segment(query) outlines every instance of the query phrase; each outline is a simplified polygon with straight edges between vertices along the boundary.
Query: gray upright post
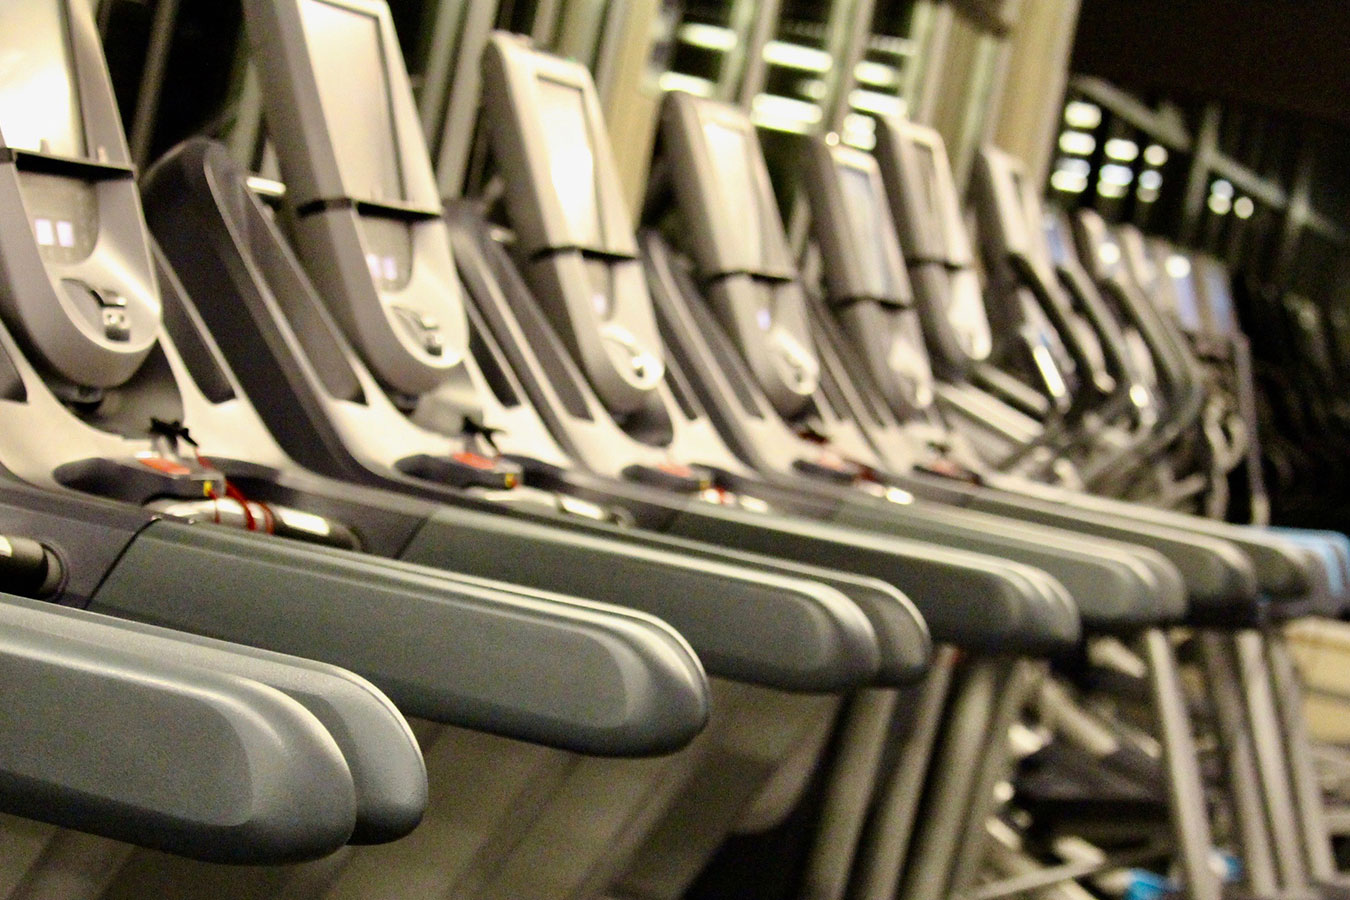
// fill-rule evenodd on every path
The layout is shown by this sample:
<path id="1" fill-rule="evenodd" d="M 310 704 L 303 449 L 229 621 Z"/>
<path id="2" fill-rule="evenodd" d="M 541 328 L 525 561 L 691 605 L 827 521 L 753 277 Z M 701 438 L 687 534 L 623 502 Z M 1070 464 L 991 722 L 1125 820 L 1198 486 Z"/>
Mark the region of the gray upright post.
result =
<path id="1" fill-rule="evenodd" d="M 989 848 L 988 820 L 996 808 L 996 790 L 998 783 L 1008 777 L 1012 764 L 1008 733 L 1027 703 L 1029 695 L 1042 673 L 1042 667 L 1029 660 L 1016 661 L 1004 688 L 989 729 L 986 751 L 973 790 L 961 841 L 952 857 L 948 886 L 948 894 L 962 894 L 971 886 L 985 861 Z"/>
<path id="2" fill-rule="evenodd" d="M 858 900 L 894 900 L 905 865 L 924 784 L 951 686 L 957 653 L 953 647 L 943 646 L 936 651 L 933 664 L 920 689 L 907 736 L 892 775 L 883 787 L 877 806 L 877 813 L 863 837 L 850 895 Z"/>
<path id="3" fill-rule="evenodd" d="M 989 731 L 1000 697 L 1000 692 L 1009 678 L 1012 662 L 1006 659 L 979 658 L 971 661 L 956 691 L 938 752 L 929 768 L 929 784 L 921 809 L 923 826 L 916 836 L 911 862 L 903 876 L 900 895 L 908 900 L 940 900 L 946 896 L 951 863 L 963 835 L 981 765 L 989 751 Z"/>
<path id="4" fill-rule="evenodd" d="M 1284 635 L 1272 631 L 1267 634 L 1266 645 L 1286 750 L 1308 870 L 1315 883 L 1326 884 L 1337 878 L 1337 872 L 1324 810 L 1321 788 L 1312 757 L 1304 712 L 1301 685 Z"/>
<path id="5" fill-rule="evenodd" d="M 819 822 L 800 893 L 801 900 L 843 900 L 859 839 L 877 783 L 888 731 L 895 715 L 899 690 L 863 690 L 853 699 L 846 718 L 835 763 L 831 770 Z"/>
<path id="6" fill-rule="evenodd" d="M 1310 885 L 1299 835 L 1299 825 L 1290 788 L 1288 769 L 1280 734 L 1281 724 L 1276 708 L 1270 670 L 1266 660 L 1263 634 L 1256 629 L 1244 629 L 1236 634 L 1233 640 L 1246 701 L 1260 782 L 1270 823 L 1276 864 L 1284 891 L 1305 892 Z"/>
<path id="7" fill-rule="evenodd" d="M 1218 732 L 1225 756 L 1226 780 L 1232 800 L 1247 887 L 1258 897 L 1272 897 L 1278 892 L 1278 882 L 1265 808 L 1259 787 L 1259 774 L 1254 760 L 1250 729 L 1244 709 L 1237 670 L 1226 636 L 1213 631 L 1201 631 L 1198 636 L 1207 683 L 1212 701 Z"/>
<path id="8" fill-rule="evenodd" d="M 1145 631 L 1142 640 L 1159 734 L 1168 775 L 1169 798 L 1180 867 L 1189 900 L 1221 900 L 1221 883 L 1210 865 L 1212 840 L 1196 751 L 1173 648 L 1163 629 L 1153 628 Z"/>

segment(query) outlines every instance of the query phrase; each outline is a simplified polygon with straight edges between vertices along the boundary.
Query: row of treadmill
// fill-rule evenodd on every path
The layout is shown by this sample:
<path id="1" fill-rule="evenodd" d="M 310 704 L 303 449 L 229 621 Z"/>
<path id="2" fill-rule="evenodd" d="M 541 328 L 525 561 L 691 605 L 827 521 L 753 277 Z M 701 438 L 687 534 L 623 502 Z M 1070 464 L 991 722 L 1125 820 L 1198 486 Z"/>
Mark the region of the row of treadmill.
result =
<path id="1" fill-rule="evenodd" d="M 132 167 L 94 22 L 85 0 L 0 3 L 0 659 L 7 695 L 0 721 L 0 892 L 9 898 L 888 898 L 1112 895 L 1129 864 L 1157 871 L 1166 889 L 1206 900 L 1238 887 L 1261 899 L 1340 891 L 1280 622 L 1341 612 L 1350 597 L 1350 552 L 1342 536 L 1225 524 L 1217 495 L 1248 444 L 1238 391 L 1213 363 L 1243 357 L 1220 278 L 1179 277 L 1178 254 L 1088 215 L 1046 218 L 1017 161 L 991 148 L 976 165 L 972 240 L 937 133 L 900 120 L 882 121 L 870 155 L 826 137 L 803 140 L 796 174 L 812 225 L 804 254 L 790 249 L 755 128 L 744 109 L 679 92 L 665 97 L 641 231 L 629 216 L 590 73 L 505 32 L 492 35 L 481 60 L 481 129 L 493 172 L 477 197 L 441 202 L 389 12 L 382 0 L 244 0 L 245 24 L 280 180 L 258 178 L 215 141 L 191 138 L 143 172 Z"/>

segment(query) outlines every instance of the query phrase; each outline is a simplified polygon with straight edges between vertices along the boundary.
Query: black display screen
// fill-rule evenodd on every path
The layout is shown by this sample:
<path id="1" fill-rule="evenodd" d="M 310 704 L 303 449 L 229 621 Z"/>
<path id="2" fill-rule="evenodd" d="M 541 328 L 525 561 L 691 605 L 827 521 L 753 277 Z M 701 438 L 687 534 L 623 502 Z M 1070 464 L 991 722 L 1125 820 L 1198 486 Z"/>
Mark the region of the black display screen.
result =
<path id="1" fill-rule="evenodd" d="M 378 202 L 405 200 L 401 179 L 394 121 L 379 20 L 374 16 L 320 0 L 303 0 L 301 7 L 303 27 L 317 82 L 323 114 L 328 124 L 344 186 L 352 198 Z"/>
<path id="2" fill-rule="evenodd" d="M 3 0 L 0 4 L 0 132 L 7 147 L 75 158 L 85 157 L 85 138 L 73 67 L 67 13 L 63 0 Z"/>

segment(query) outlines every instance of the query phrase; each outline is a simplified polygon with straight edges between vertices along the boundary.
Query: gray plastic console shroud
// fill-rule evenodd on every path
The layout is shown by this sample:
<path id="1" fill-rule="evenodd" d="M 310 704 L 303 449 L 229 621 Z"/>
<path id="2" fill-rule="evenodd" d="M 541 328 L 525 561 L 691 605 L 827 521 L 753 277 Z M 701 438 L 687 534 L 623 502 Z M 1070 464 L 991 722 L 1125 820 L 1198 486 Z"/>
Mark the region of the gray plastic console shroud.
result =
<path id="1" fill-rule="evenodd" d="M 0 51 L 17 58 L 14 71 L 56 69 L 67 83 L 67 103 L 72 107 L 64 125 L 53 122 L 60 95 L 55 92 L 36 105 L 11 85 L 0 90 L 0 106 L 11 137 L 0 136 L 0 144 L 33 159 L 61 155 L 61 175 L 36 172 L 12 159 L 0 163 L 0 198 L 5 209 L 21 209 L 25 199 L 32 205 L 41 196 L 81 196 L 85 205 L 78 213 L 73 206 L 56 217 L 55 227 L 72 229 L 64 241 L 74 250 L 59 261 L 47 263 L 28 229 L 11 227 L 0 232 L 0 261 L 13 282 L 31 285 L 26 291 L 0 291 L 0 311 L 10 323 L 18 322 L 51 367 L 76 383 L 99 387 L 115 386 L 129 378 L 153 346 L 160 313 L 158 300 L 150 291 L 150 260 L 144 245 L 145 226 L 136 207 L 136 186 L 89 3 L 28 2 L 0 4 Z M 97 325 L 99 298 L 116 297 L 127 330 L 120 340 L 110 339 Z M 89 252 L 79 255 L 87 240 Z"/>
<path id="2" fill-rule="evenodd" d="M 697 658 L 678 634 L 657 619 L 615 607 L 455 581 L 444 572 L 371 557 L 261 538 L 255 534 L 157 521 L 133 542 L 92 600 L 89 609 L 336 663 L 370 679 L 408 714 L 589 754 L 638 756 L 681 748 L 701 730 L 708 714 L 707 681 Z M 216 583 L 228 585 L 229 591 L 211 590 Z M 272 595 L 284 589 L 284 603 Z"/>
<path id="3" fill-rule="evenodd" d="M 352 831 L 356 804 L 351 775 L 336 743 L 315 717 L 285 694 L 246 679 L 193 666 L 172 658 L 150 660 L 121 648 L 116 630 L 91 643 L 29 626 L 34 620 L 6 596 L 0 598 L 0 681 L 6 685 L 6 702 L 0 710 L 0 806 L 4 811 L 205 860 L 240 863 L 279 863 L 319 857 L 339 848 Z M 92 625 L 88 638 L 103 627 Z"/>
<path id="4" fill-rule="evenodd" d="M 428 791 L 425 767 L 415 737 L 392 703 L 369 682 L 337 667 L 303 658 L 69 608 L 24 600 L 0 603 L 0 618 L 8 626 L 23 627 L 97 645 L 110 646 L 154 660 L 168 660 L 256 681 L 286 694 L 310 712 L 332 736 L 347 763 L 356 791 L 356 828 L 348 843 L 371 843 L 397 839 L 416 827 L 426 807 Z"/>

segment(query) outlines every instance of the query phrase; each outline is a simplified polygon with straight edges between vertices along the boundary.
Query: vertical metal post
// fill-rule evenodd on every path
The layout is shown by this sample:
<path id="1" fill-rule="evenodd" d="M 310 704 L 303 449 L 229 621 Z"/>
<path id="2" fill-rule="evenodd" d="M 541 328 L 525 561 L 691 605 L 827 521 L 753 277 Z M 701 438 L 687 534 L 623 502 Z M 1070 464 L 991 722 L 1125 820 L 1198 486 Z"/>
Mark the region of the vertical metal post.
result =
<path id="1" fill-rule="evenodd" d="M 557 54 L 580 61 L 589 68 L 594 63 L 596 48 L 606 15 L 607 0 L 571 0 L 565 12 L 561 15 L 555 34 L 554 45 L 551 49 Z"/>
<path id="2" fill-rule="evenodd" d="M 751 0 L 731 0 L 727 26 L 734 36 L 734 43 L 723 53 L 718 70 L 713 98 L 732 104 L 737 101 L 737 94 L 750 58 L 755 34 L 764 18 L 763 6 Z M 762 44 L 757 45 L 762 52 Z"/>
<path id="3" fill-rule="evenodd" d="M 945 3 L 938 6 L 934 13 L 928 36 L 927 47 L 921 62 L 916 102 L 909 118 L 918 123 L 931 126 L 934 121 L 941 85 L 942 66 L 954 25 L 954 13 L 950 5 Z"/>
<path id="4" fill-rule="evenodd" d="M 1269 819 L 1277 869 L 1283 889 L 1294 892 L 1306 891 L 1309 883 L 1302 848 L 1298 839 L 1299 826 L 1292 799 L 1280 733 L 1281 723 L 1277 714 L 1270 672 L 1265 655 L 1264 640 L 1260 631 L 1245 628 L 1234 635 L 1233 642 L 1247 708 L 1259 777 Z"/>
<path id="5" fill-rule="evenodd" d="M 979 144 L 985 137 L 988 110 L 995 86 L 995 80 L 1001 65 L 1006 65 L 1007 49 L 1005 41 L 991 34 L 984 34 L 979 37 L 971 72 L 962 102 L 964 108 L 957 139 L 948 149 L 957 190 L 964 197 Z"/>
<path id="6" fill-rule="evenodd" d="M 1275 261 L 1272 274 L 1277 284 L 1284 285 L 1288 283 L 1297 258 L 1301 237 L 1309 218 L 1311 187 L 1314 166 L 1318 150 L 1316 141 L 1304 133 L 1299 142 L 1293 180 L 1280 229 Z"/>
<path id="7" fill-rule="evenodd" d="M 906 861 L 910 840 L 914 830 L 920 800 L 940 727 L 943 721 L 957 658 L 957 650 L 945 645 L 935 653 L 933 664 L 920 689 L 913 711 L 913 719 L 892 774 L 883 787 L 874 818 L 867 827 L 861 844 L 853 889 L 848 893 L 857 900 L 894 900 Z"/>
<path id="8" fill-rule="evenodd" d="M 562 0 L 538 0 L 530 30 L 531 38 L 536 45 L 542 48 L 551 48 L 556 38 L 561 10 Z"/>
<path id="9" fill-rule="evenodd" d="M 951 862 L 947 890 L 948 895 L 960 895 L 973 885 L 988 855 L 989 845 L 988 821 L 995 811 L 997 803 L 995 794 L 998 783 L 1008 777 L 1012 763 L 1008 735 L 1011 728 L 1026 705 L 1029 694 L 1039 679 L 1042 667 L 1023 659 L 1014 664 L 991 722 L 986 743 L 986 751 L 975 783 L 962 837 Z"/>
<path id="10" fill-rule="evenodd" d="M 1192 243 L 1197 238 L 1201 219 L 1205 208 L 1207 191 L 1212 167 L 1213 158 L 1216 153 L 1221 115 L 1219 105 L 1212 103 L 1206 106 L 1192 144 L 1192 154 L 1181 213 L 1179 236 L 1183 243 Z"/>
<path id="11" fill-rule="evenodd" d="M 442 198 L 459 197 L 464 188 L 475 134 L 481 87 L 480 63 L 484 47 L 495 21 L 498 4 L 495 0 L 468 0 L 469 4 L 461 30 L 449 103 L 445 116 L 436 168 L 438 187 Z"/>
<path id="12" fill-rule="evenodd" d="M 1168 788 L 1179 863 L 1188 900 L 1221 900 L 1221 884 L 1216 874 L 1210 867 L 1212 840 L 1196 752 L 1174 652 L 1167 635 L 1162 629 L 1155 628 L 1144 631 L 1142 642 L 1159 734 L 1168 775 Z"/>
<path id="13" fill-rule="evenodd" d="M 1324 810 L 1321 788 L 1312 757 L 1304 712 L 1300 681 L 1284 635 L 1273 631 L 1266 636 L 1266 646 L 1287 755 L 1309 872 L 1316 883 L 1327 883 L 1336 878 L 1337 872 Z"/>
<path id="14" fill-rule="evenodd" d="M 845 10 L 846 4 L 841 1 L 835 3 L 835 10 L 827 27 L 828 49 L 833 60 L 833 77 L 826 94 L 822 119 L 826 130 L 840 131 L 850 108 L 849 97 L 856 83 L 856 67 L 864 56 L 871 34 L 871 27 L 876 4 L 874 0 L 854 0 L 852 8 Z"/>
<path id="15" fill-rule="evenodd" d="M 635 3 L 631 0 L 611 0 L 605 12 L 603 24 L 597 37 L 593 59 L 592 71 L 602 108 L 609 109 L 613 102 L 623 49 L 619 44 L 624 40 L 633 40 L 639 36 L 645 39 L 647 35 L 635 35 L 628 32 L 627 20 L 633 14 Z"/>
<path id="16" fill-rule="evenodd" d="M 814 842 L 809 856 L 800 894 L 801 900 L 842 900 L 873 791 L 876 786 L 887 734 L 896 710 L 899 692 L 895 690 L 863 690 L 853 699 L 848 711 L 835 762 L 831 769 Z"/>
<path id="17" fill-rule="evenodd" d="M 763 91 L 766 79 L 767 64 L 764 59 L 764 48 L 772 38 L 779 16 L 782 0 L 763 0 L 757 7 L 757 15 L 745 46 L 743 69 L 735 97 L 737 104 L 746 110 L 750 110 L 755 97 Z"/>
<path id="18" fill-rule="evenodd" d="M 906 114 L 913 119 L 919 107 L 919 92 L 922 82 L 923 69 L 933 37 L 933 31 L 938 9 L 937 5 L 929 0 L 918 0 L 914 6 L 910 22 L 910 38 L 912 50 L 906 62 L 898 92 L 903 101 Z"/>
<path id="19" fill-rule="evenodd" d="M 1197 634 L 1208 689 L 1213 706 L 1217 728 L 1225 757 L 1226 783 L 1232 800 L 1247 888 L 1257 897 L 1274 897 L 1278 891 L 1278 884 L 1264 804 L 1258 787 L 1259 776 L 1253 755 L 1250 730 L 1243 706 L 1238 674 L 1226 636 L 1207 629 Z"/>
<path id="20" fill-rule="evenodd" d="M 260 82 L 255 67 L 249 62 L 245 62 L 242 83 L 233 124 L 229 132 L 228 145 L 232 159 L 253 172 L 257 168 L 264 129 L 264 115 Z"/>
<path id="21" fill-rule="evenodd" d="M 152 143 L 179 4 L 179 0 L 159 0 L 155 8 L 142 76 L 139 85 L 129 141 L 133 161 L 139 167 L 148 166 Z"/>
<path id="22" fill-rule="evenodd" d="M 465 12 L 465 0 L 436 0 L 428 42 L 421 89 L 418 99 L 418 111 L 429 152 L 434 155 L 439 152 L 447 100 L 451 87 L 451 72 Z"/>
<path id="23" fill-rule="evenodd" d="M 910 863 L 903 877 L 900 895 L 908 900 L 939 900 L 947 896 L 947 881 L 951 863 L 962 837 L 981 766 L 989 748 L 989 728 L 1010 672 L 1010 662 L 1005 659 L 981 658 L 970 662 L 956 693 L 937 754 L 929 768 L 930 779 L 921 810 L 923 826 L 916 835 Z"/>

